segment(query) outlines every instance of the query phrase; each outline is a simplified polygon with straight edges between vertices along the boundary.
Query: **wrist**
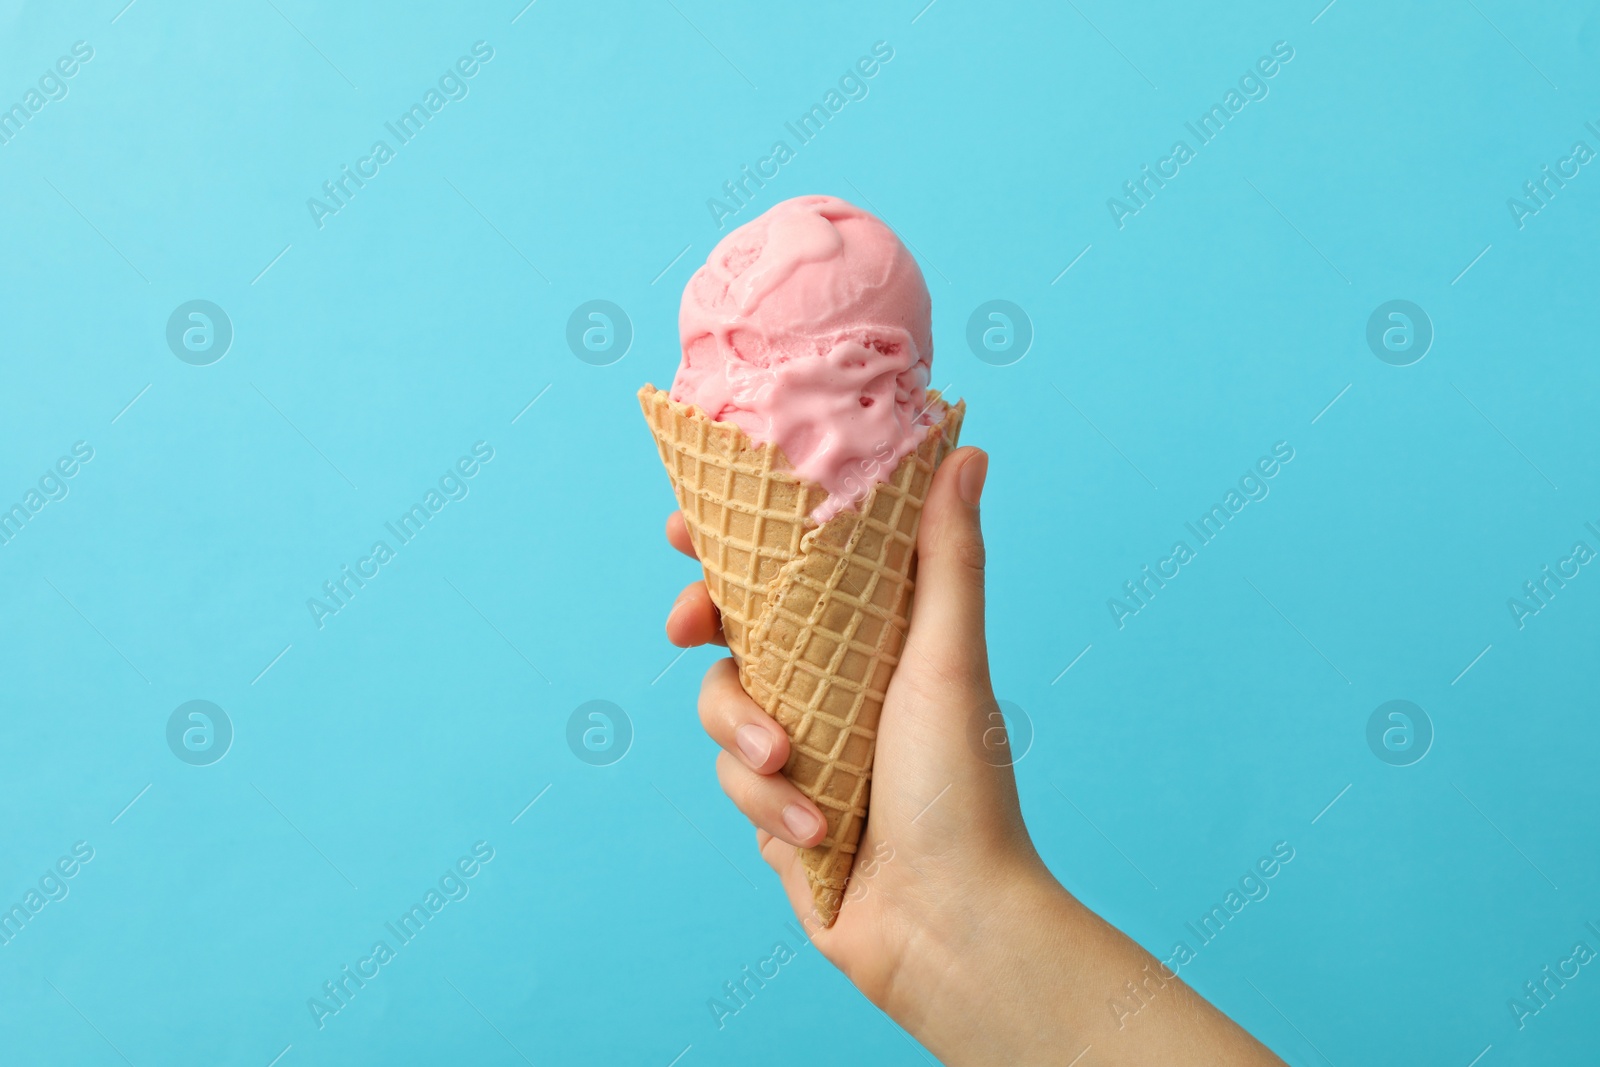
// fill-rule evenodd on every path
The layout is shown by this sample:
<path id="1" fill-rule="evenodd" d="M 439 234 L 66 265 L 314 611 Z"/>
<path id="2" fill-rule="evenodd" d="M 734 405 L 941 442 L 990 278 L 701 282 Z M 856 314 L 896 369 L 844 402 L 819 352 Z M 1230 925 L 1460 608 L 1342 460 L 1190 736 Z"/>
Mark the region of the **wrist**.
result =
<path id="1" fill-rule="evenodd" d="M 1024 1064 L 1042 1048 L 1059 1051 L 1075 1039 L 1079 1020 L 1040 1009 L 1041 1002 L 1057 1007 L 1083 962 L 1084 940 L 1099 922 L 1060 885 L 1037 858 L 1031 854 L 1012 863 L 994 864 L 958 898 L 941 900 L 937 915 L 906 923 L 907 943 L 878 1006 L 944 1061 L 953 1064 Z"/>
<path id="2" fill-rule="evenodd" d="M 1071 1063 L 1092 1045 L 1096 1063 L 1110 1065 L 1231 1063 L 1281 1067 L 1281 1061 L 1161 966 L 1159 962 L 1080 903 L 1058 883 L 1035 857 L 1029 863 L 989 865 L 966 898 L 941 906 L 939 919 L 917 926 L 879 1006 L 950 1067 L 1025 1067 Z M 1138 1013 L 1118 1009 L 1118 1002 L 1133 995 Z M 1132 992 L 1136 986 L 1156 995 L 1147 1001 Z M 1146 982 L 1158 975 L 1153 991 Z M 1129 1027 L 1125 1016 L 1138 1015 Z"/>

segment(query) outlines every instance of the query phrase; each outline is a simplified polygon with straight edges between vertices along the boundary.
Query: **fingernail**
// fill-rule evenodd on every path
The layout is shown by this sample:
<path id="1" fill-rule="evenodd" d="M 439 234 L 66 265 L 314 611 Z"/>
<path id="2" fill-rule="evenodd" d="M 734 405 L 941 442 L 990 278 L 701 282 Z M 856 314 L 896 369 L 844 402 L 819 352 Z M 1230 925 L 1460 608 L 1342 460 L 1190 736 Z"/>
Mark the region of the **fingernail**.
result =
<path id="1" fill-rule="evenodd" d="M 821 827 L 821 818 L 798 803 L 788 805 L 783 812 L 783 822 L 796 841 L 809 841 Z"/>
<path id="2" fill-rule="evenodd" d="M 977 507 L 985 484 L 988 462 L 988 455 L 979 449 L 975 455 L 968 459 L 959 473 L 958 487 L 959 495 L 970 506 Z"/>
<path id="3" fill-rule="evenodd" d="M 736 743 L 752 768 L 758 768 L 764 765 L 772 750 L 771 739 L 765 730 L 753 724 L 747 724 L 738 728 L 735 735 Z"/>

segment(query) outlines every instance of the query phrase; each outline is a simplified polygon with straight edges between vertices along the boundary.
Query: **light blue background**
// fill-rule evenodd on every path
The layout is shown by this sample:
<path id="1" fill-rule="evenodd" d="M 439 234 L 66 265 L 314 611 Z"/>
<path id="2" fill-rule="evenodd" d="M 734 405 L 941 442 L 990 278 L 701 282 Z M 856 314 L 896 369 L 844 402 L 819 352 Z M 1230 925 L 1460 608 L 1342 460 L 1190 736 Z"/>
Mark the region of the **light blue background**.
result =
<path id="1" fill-rule="evenodd" d="M 810 948 L 719 1032 L 706 1001 L 790 933 L 785 902 L 716 781 L 692 705 L 711 650 L 677 656 L 660 632 L 665 606 L 694 570 L 660 540 L 671 497 L 632 394 L 672 375 L 678 293 L 720 235 L 705 204 L 880 40 L 895 56 L 736 221 L 791 195 L 828 191 L 877 209 L 916 248 L 934 297 L 937 381 L 970 403 L 965 438 L 994 455 L 986 506 L 994 677 L 1038 731 L 1017 773 L 1034 839 L 1068 888 L 1161 956 L 1278 840 L 1296 857 L 1183 975 L 1294 1065 L 1577 1063 L 1600 1041 L 1600 973 L 1589 967 L 1519 1032 L 1506 1002 L 1600 923 L 1595 825 L 1600 574 L 1589 566 L 1519 631 L 1505 602 L 1600 522 L 1595 406 L 1600 166 L 1592 163 L 1519 231 L 1505 202 L 1600 123 L 1600 5 L 1473 2 L 991 5 L 958 0 L 764 7 L 677 0 L 344 7 L 269 0 L 0 3 L 0 103 L 8 106 L 79 39 L 95 56 L 0 153 L 0 499 L 9 507 L 78 439 L 96 455 L 0 554 L 5 690 L 0 748 L 0 899 L 8 906 L 80 839 L 96 856 L 0 955 L 0 1042 L 7 1062 L 84 1064 L 677 1063 L 809 1063 L 817 1026 L 860 1062 L 921 1064 L 924 1055 Z M 1119 631 L 1105 604 L 1279 440 L 1296 456 L 1221 536 Z M 320 1032 L 305 1003 L 479 839 L 496 858 Z M 1269 88 L 1120 231 L 1105 204 L 1279 40 L 1295 50 Z M 320 631 L 305 603 L 479 440 L 495 459 Z M 495 58 L 320 231 L 305 204 L 480 39 Z M 168 314 L 196 297 L 226 308 L 237 335 L 220 363 L 190 367 L 165 346 Z M 1426 359 L 1394 368 L 1365 346 L 1368 314 L 1397 297 L 1421 304 L 1437 332 Z M 1037 334 L 1026 359 L 996 368 L 964 344 L 968 314 L 993 297 L 1023 306 Z M 223 761 L 193 768 L 166 747 L 167 716 L 191 698 L 219 703 L 237 732 Z M 1386 766 L 1364 740 L 1371 711 L 1397 697 L 1424 707 L 1437 735 L 1421 763 Z M 621 362 L 596 368 L 567 349 L 568 314 L 596 297 L 625 307 L 636 337 Z M 596 697 L 625 708 L 636 736 L 620 763 L 590 767 L 564 741 L 572 709 Z"/>

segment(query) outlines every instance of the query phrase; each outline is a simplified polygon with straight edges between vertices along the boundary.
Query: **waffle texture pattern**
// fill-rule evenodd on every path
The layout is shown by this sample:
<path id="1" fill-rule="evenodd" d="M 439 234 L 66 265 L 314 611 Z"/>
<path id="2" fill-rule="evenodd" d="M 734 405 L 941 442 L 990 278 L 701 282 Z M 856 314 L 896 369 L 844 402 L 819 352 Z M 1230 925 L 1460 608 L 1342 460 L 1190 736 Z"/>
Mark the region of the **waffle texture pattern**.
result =
<path id="1" fill-rule="evenodd" d="M 638 396 L 672 483 L 746 692 L 789 734 L 792 752 L 783 773 L 824 812 L 829 830 L 820 845 L 800 850 L 818 918 L 825 927 L 835 921 L 865 824 L 877 728 L 890 678 L 902 652 L 912 603 L 917 528 L 935 468 L 957 441 L 965 404 L 948 405 L 930 390 L 927 405 L 935 420 L 921 445 L 853 509 L 818 526 L 808 517 L 827 492 L 797 479 L 775 446 L 758 445 L 732 423 L 719 423 L 647 384 Z"/>

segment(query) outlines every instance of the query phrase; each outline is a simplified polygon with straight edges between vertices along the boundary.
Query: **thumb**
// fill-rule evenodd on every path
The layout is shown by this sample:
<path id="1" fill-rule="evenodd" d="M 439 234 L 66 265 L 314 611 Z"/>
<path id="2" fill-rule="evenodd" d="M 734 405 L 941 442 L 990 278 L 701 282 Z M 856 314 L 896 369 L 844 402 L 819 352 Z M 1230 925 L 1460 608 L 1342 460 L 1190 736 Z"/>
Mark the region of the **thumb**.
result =
<path id="1" fill-rule="evenodd" d="M 986 693 L 989 685 L 984 613 L 985 549 L 980 525 L 978 504 L 987 474 L 989 456 L 979 448 L 965 447 L 950 454 L 937 469 L 921 516 L 917 542 L 918 560 L 908 646 L 938 668 L 947 682 L 964 686 L 977 685 Z"/>

